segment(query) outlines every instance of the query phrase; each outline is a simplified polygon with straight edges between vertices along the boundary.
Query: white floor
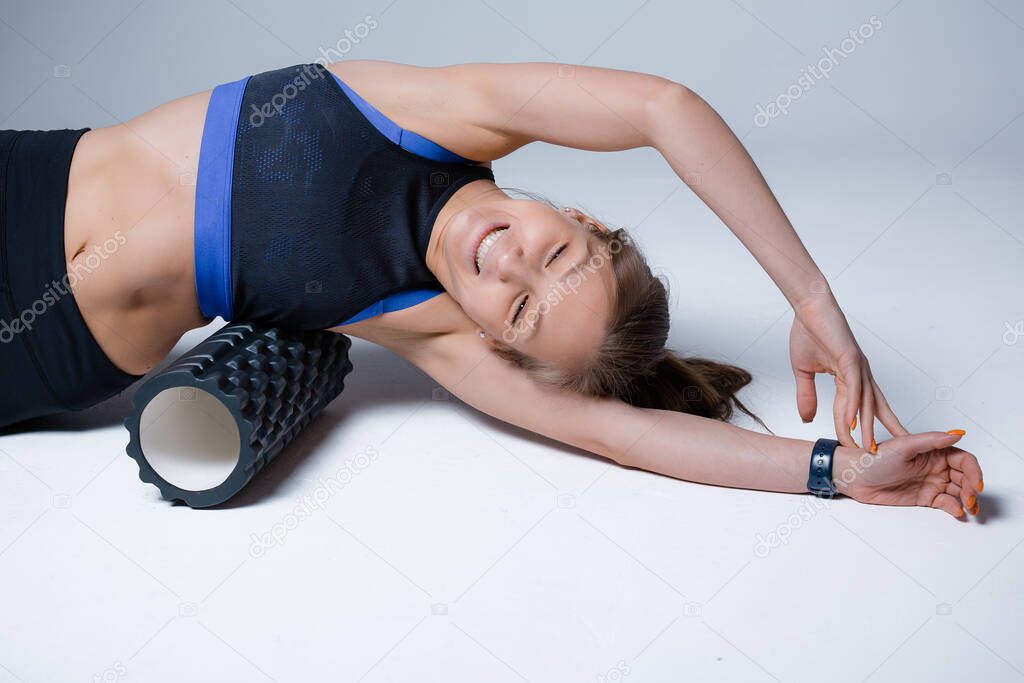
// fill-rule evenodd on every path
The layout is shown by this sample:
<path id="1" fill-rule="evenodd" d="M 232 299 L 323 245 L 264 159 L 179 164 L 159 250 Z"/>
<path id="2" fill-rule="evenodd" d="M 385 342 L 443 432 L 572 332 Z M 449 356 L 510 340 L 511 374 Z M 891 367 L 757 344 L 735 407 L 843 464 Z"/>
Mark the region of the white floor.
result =
<path id="1" fill-rule="evenodd" d="M 834 288 L 889 400 L 911 430 L 965 428 L 963 446 L 979 456 L 986 476 L 981 516 L 961 523 L 940 512 L 707 487 L 624 469 L 477 414 L 398 357 L 356 339 L 347 389 L 289 450 L 232 503 L 217 510 L 192 510 L 162 501 L 124 453 L 128 394 L 82 414 L 37 421 L 32 430 L 0 436 L 0 681 L 304 681 L 322 678 L 344 681 L 815 681 L 1024 681 L 1020 615 L 1024 607 L 1024 448 L 1016 440 L 1024 408 L 1024 172 L 1023 13 L 1008 2 L 944 4 L 944 13 L 908 0 L 849 7 L 762 10 L 723 2 L 692 26 L 656 2 L 601 25 L 583 22 L 584 46 L 542 50 L 534 44 L 562 46 L 551 25 L 575 26 L 583 14 L 548 17 L 530 3 L 497 11 L 469 4 L 482 30 L 514 46 L 495 54 L 474 43 L 460 51 L 445 31 L 441 58 L 428 40 L 390 49 L 425 10 L 401 1 L 385 13 L 373 49 L 353 56 L 425 63 L 482 60 L 583 60 L 597 47 L 596 63 L 655 72 L 695 84 L 741 135 Z M 786 347 L 791 317 L 782 298 L 729 232 L 684 188 L 652 149 L 606 156 L 537 146 L 494 163 L 498 181 L 583 205 L 611 223 L 635 227 L 635 233 L 673 289 L 674 348 L 742 364 L 757 377 L 743 397 L 779 434 L 809 438 L 831 435 L 831 385 L 821 378 L 819 419 L 804 426 L 796 413 Z M 89 35 L 60 45 L 25 5 L 0 8 L 0 50 L 33 64 L 34 44 L 73 64 L 71 77 L 14 95 L 23 73 L 7 69 L 0 127 L 63 127 L 52 104 L 90 94 L 116 117 L 197 88 L 173 79 L 179 64 L 163 61 L 163 92 L 139 79 L 149 96 L 129 102 L 92 60 L 134 73 L 117 55 L 175 49 L 186 20 L 147 2 L 120 25 L 130 6 L 97 19 Z M 236 70 L 251 72 L 258 47 L 273 51 L 266 68 L 300 61 L 267 36 L 268 27 L 294 45 L 322 45 L 340 29 L 305 38 L 300 18 L 246 4 L 247 23 L 231 4 L 210 5 L 212 27 L 238 24 Z M 753 125 L 755 106 L 784 91 L 805 65 L 874 13 L 884 19 L 882 31 L 767 127 Z M 713 79 L 704 65 L 740 51 Z M 185 352 L 213 329 L 188 334 L 176 351 Z M 108 124 L 101 109 L 85 106 L 91 125 Z M 73 15 L 54 29 L 76 37 Z M 762 542 L 773 531 L 787 538 L 775 548 Z M 664 43 L 672 21 L 683 38 Z"/>

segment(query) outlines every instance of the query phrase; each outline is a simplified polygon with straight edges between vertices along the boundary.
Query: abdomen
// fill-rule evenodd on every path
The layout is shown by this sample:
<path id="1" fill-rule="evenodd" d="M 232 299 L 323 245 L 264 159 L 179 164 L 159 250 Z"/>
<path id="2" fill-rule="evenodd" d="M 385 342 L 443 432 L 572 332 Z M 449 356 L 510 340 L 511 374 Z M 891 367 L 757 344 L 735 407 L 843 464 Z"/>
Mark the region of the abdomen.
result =
<path id="1" fill-rule="evenodd" d="M 208 91 L 172 101 L 120 125 L 91 130 L 82 137 L 72 159 L 65 218 L 65 248 L 75 301 L 98 344 L 116 365 L 135 374 L 146 372 L 163 359 L 184 332 L 208 322 L 199 312 L 195 294 L 193 262 L 193 215 L 197 162 Z"/>

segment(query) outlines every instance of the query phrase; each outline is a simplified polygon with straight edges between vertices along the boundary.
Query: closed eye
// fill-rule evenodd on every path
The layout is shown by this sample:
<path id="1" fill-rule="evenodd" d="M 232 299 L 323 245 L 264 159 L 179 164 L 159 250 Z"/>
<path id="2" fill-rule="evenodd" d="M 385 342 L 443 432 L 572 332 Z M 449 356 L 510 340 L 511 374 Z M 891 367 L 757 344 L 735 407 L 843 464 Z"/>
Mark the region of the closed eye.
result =
<path id="1" fill-rule="evenodd" d="M 529 295 L 525 296 L 517 307 L 514 315 L 512 319 L 512 324 L 516 323 L 522 312 L 526 307 L 529 297 Z M 564 244 L 558 248 L 548 261 L 546 265 L 549 265 L 557 259 L 568 246 Z"/>
<path id="2" fill-rule="evenodd" d="M 525 308 L 527 302 L 529 298 L 528 294 L 523 299 L 517 308 L 516 312 L 512 319 L 512 323 L 515 324 L 519 318 L 520 314 Z"/>
<path id="3" fill-rule="evenodd" d="M 554 261 L 568 246 L 563 244 L 561 247 L 559 247 L 549 260 L 547 264 L 548 265 Z"/>

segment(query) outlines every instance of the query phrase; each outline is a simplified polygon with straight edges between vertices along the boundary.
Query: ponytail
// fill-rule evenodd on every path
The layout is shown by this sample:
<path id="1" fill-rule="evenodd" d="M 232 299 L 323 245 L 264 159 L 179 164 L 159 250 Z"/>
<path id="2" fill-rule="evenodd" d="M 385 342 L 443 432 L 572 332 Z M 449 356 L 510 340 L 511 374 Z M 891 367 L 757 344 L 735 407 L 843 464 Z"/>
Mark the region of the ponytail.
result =
<path id="1" fill-rule="evenodd" d="M 748 371 L 735 366 L 697 357 L 683 357 L 666 348 L 658 360 L 654 363 L 652 372 L 638 377 L 623 400 L 638 407 L 678 411 L 723 421 L 731 419 L 736 408 L 756 421 L 767 430 L 767 426 L 737 398 L 738 392 L 753 380 Z"/>

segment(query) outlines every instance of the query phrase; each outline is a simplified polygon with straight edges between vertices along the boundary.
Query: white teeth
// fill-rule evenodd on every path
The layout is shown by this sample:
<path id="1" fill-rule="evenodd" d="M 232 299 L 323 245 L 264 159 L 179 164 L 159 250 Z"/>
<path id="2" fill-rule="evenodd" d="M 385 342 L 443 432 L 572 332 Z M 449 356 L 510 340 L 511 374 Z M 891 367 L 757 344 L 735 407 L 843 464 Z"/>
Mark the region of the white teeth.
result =
<path id="1" fill-rule="evenodd" d="M 508 228 L 506 227 L 500 227 L 494 229 L 486 235 L 477 248 L 476 259 L 476 264 L 478 271 L 482 270 L 482 266 L 483 260 L 486 254 L 493 245 Z"/>

